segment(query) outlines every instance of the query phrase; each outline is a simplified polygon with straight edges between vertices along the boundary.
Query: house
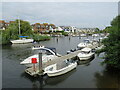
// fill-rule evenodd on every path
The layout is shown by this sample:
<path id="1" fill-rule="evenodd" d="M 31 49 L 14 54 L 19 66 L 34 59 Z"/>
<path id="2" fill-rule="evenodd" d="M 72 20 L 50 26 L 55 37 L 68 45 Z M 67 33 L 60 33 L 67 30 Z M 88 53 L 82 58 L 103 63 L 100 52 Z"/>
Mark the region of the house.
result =
<path id="1" fill-rule="evenodd" d="M 5 21 L 4 20 L 0 20 L 0 30 L 5 30 L 6 26 L 5 25 Z"/>
<path id="2" fill-rule="evenodd" d="M 73 33 L 78 32 L 77 28 L 73 26 L 60 26 L 65 32 L 69 32 Z"/>
<path id="3" fill-rule="evenodd" d="M 55 28 L 54 31 L 63 31 L 63 29 L 62 28 L 58 26 L 58 27 Z"/>
<path id="4" fill-rule="evenodd" d="M 82 33 L 91 34 L 96 31 L 96 28 L 79 28 L 78 31 Z"/>
<path id="5" fill-rule="evenodd" d="M 7 28 L 10 24 L 15 22 L 16 21 L 5 22 L 4 20 L 0 20 L 0 30 L 4 30 L 7 29 Z"/>
<path id="6" fill-rule="evenodd" d="M 51 31 L 56 28 L 54 24 L 42 23 L 44 24 L 36 23 L 31 25 L 32 26 L 32 30 L 36 32 L 41 32 L 39 33 L 45 32 L 49 32 L 51 29 Z"/>

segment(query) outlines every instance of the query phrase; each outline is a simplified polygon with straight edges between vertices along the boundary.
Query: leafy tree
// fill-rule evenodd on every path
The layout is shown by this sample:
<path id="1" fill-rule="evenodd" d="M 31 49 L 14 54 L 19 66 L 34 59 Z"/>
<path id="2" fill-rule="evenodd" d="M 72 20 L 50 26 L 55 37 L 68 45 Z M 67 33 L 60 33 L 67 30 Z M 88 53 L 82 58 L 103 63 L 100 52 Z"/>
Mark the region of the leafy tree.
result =
<path id="1" fill-rule="evenodd" d="M 9 25 L 9 26 L 6 31 L 7 32 L 9 33 L 10 37 L 10 39 L 18 39 L 19 37 L 18 38 L 19 34 L 19 21 L 17 20 L 15 21 Z M 20 21 L 20 35 L 27 36 L 31 35 L 32 34 L 33 34 L 32 28 L 29 22 L 21 20 Z"/>
<path id="2" fill-rule="evenodd" d="M 6 30 L 4 32 L 3 30 L 1 34 L 2 36 L 2 44 L 6 44 L 10 43 L 10 41 L 11 39 L 16 40 L 14 39 L 19 39 L 19 37 L 21 35 L 25 36 L 31 36 L 32 38 L 33 34 L 32 28 L 30 24 L 30 23 L 26 21 L 20 20 L 20 35 L 19 35 L 19 22 L 18 24 L 19 21 L 17 20 L 11 23 L 10 24 Z M 30 38 L 31 37 L 29 37 L 29 38 Z"/>
<path id="3" fill-rule="evenodd" d="M 95 28 L 97 32 L 98 30 L 99 32 L 99 28 Z"/>
<path id="4" fill-rule="evenodd" d="M 120 53 L 120 16 L 117 16 L 117 17 L 113 19 L 111 23 L 111 27 L 107 28 L 109 31 L 110 35 L 108 36 L 109 37 L 103 40 L 103 43 L 105 46 L 106 47 L 98 52 L 105 52 L 105 61 L 103 63 L 107 64 L 108 66 L 113 67 L 119 69 L 120 69 L 120 55 L 119 57 Z"/>
<path id="5" fill-rule="evenodd" d="M 25 21 L 22 21 L 21 19 L 21 27 L 20 25 L 21 35 L 25 36 L 23 35 L 28 36 L 32 34 L 33 34 L 32 28 L 29 22 Z"/>
<path id="6" fill-rule="evenodd" d="M 102 32 L 105 33 L 109 33 L 111 26 L 109 26 L 105 28 Z"/>

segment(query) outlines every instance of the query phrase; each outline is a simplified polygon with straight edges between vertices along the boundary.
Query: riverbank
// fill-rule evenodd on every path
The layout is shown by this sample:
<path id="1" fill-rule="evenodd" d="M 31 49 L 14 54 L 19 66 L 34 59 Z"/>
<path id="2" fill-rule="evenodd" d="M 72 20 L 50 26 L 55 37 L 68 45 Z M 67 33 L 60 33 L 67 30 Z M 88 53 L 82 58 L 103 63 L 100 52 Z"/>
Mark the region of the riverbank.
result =
<path id="1" fill-rule="evenodd" d="M 51 39 L 51 36 L 43 35 L 35 34 L 31 36 L 34 40 L 34 42 L 46 41 Z M 0 36 L 0 45 L 8 45 L 13 44 L 10 42 L 10 38 L 6 36 L 3 36 L 1 33 Z M 16 38 L 15 40 L 19 39 L 20 38 Z"/>

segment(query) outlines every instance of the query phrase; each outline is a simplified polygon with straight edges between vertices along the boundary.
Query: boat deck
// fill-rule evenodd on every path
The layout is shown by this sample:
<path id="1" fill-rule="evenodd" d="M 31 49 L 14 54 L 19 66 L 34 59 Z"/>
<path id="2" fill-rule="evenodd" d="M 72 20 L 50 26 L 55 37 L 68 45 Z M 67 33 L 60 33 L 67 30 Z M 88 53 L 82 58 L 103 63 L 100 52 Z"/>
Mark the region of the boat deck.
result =
<path id="1" fill-rule="evenodd" d="M 69 63 L 61 62 L 57 64 L 57 70 L 61 69 L 69 65 L 67 64 Z"/>

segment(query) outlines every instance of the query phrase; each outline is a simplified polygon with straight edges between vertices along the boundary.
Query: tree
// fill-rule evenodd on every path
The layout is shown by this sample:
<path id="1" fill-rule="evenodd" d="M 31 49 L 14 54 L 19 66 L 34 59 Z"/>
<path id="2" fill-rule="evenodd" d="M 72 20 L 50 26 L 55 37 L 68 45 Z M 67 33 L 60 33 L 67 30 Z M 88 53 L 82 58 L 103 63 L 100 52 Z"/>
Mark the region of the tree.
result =
<path id="1" fill-rule="evenodd" d="M 2 34 L 2 44 L 6 44 L 10 43 L 10 40 L 13 39 L 14 40 L 15 39 L 19 39 L 19 36 L 21 35 L 25 36 L 33 36 L 33 33 L 32 28 L 29 22 L 21 20 L 20 21 L 20 35 L 19 34 L 19 24 L 17 19 L 16 21 L 15 21 L 11 23 L 10 24 L 6 30 L 2 32 L 1 36 Z M 29 38 L 30 38 L 31 37 L 29 37 Z"/>
<path id="2" fill-rule="evenodd" d="M 102 32 L 105 33 L 109 33 L 111 26 L 107 26 Z"/>
<path id="3" fill-rule="evenodd" d="M 95 28 L 96 31 L 99 31 L 99 28 Z"/>
<path id="4" fill-rule="evenodd" d="M 119 57 L 120 53 L 120 16 L 117 16 L 117 17 L 113 19 L 111 23 L 111 27 L 107 28 L 109 31 L 110 35 L 107 37 L 109 38 L 107 38 L 102 41 L 105 47 L 104 49 L 100 50 L 100 52 L 105 52 L 105 61 L 103 63 L 107 64 L 108 66 L 113 67 L 119 69 L 120 69 L 120 55 Z"/>
<path id="5" fill-rule="evenodd" d="M 19 34 L 19 22 L 17 19 L 16 21 L 10 24 L 6 31 L 7 32 L 9 33 L 10 37 L 10 39 L 18 39 L 19 37 L 18 38 Z M 31 36 L 29 35 L 33 34 L 32 28 L 29 22 L 21 20 L 20 21 L 20 35 L 27 36 Z"/>

